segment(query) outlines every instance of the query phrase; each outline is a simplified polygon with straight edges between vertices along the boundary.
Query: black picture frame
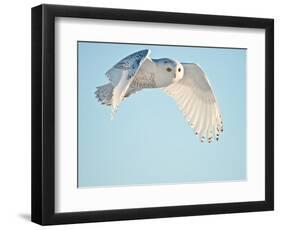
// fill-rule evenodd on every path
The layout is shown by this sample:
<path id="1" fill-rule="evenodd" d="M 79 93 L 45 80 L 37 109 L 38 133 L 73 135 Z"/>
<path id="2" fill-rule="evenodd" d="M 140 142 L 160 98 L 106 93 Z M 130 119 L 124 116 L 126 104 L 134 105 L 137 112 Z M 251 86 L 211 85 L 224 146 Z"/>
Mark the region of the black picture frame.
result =
<path id="1" fill-rule="evenodd" d="M 239 17 L 164 12 L 86 7 L 54 5 L 40 5 L 32 8 L 32 193 L 31 218 L 33 222 L 43 225 L 63 224 L 106 221 L 186 216 L 244 212 L 274 210 L 274 204 L 274 19 Z M 55 29 L 55 17 L 64 17 L 98 19 L 121 20 L 130 21 L 164 23 L 203 25 L 249 28 L 260 28 L 265 29 L 265 93 L 265 117 L 266 121 L 265 134 L 265 200 L 233 203 L 227 203 L 147 208 L 79 212 L 55 213 L 55 71 L 55 49 L 54 45 Z"/>

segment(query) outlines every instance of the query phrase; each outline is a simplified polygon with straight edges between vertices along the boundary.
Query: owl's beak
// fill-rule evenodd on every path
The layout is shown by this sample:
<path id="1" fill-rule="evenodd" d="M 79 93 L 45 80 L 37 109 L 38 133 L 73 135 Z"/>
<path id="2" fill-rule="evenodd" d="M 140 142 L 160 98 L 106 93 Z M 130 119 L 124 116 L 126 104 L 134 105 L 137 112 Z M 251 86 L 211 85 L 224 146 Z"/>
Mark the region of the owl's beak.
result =
<path id="1" fill-rule="evenodd" d="M 172 80 L 174 82 L 178 81 L 177 80 L 177 75 L 175 74 Z"/>

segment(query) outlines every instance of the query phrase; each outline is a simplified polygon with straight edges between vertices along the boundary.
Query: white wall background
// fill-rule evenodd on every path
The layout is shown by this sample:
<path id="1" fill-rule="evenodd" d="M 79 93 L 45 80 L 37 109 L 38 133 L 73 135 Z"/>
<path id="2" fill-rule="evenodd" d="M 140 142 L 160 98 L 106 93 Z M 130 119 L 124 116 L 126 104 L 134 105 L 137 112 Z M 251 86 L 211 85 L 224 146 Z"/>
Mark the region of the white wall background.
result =
<path id="1" fill-rule="evenodd" d="M 37 0 L 21 1 L 1 1 L 1 8 L 0 21 L 1 25 L 0 46 L 0 104 L 1 108 L 0 117 L 0 179 L 1 183 L 0 198 L 0 223 L 1 229 L 40 229 L 38 225 L 30 222 L 30 186 L 31 182 L 30 177 L 31 162 L 30 145 L 30 126 L 31 122 L 30 113 L 31 108 L 30 99 L 31 95 L 30 90 L 30 33 L 30 7 L 43 3 Z M 281 145 L 278 141 L 281 137 L 280 129 L 281 125 L 279 117 L 281 116 L 280 97 L 281 80 L 278 76 L 280 72 L 279 62 L 280 58 L 280 18 L 281 20 L 279 1 L 269 0 L 259 1 L 231 0 L 233 1 L 217 0 L 206 1 L 200 0 L 189 1 L 185 0 L 161 1 L 143 0 L 139 1 L 125 0 L 121 1 L 107 0 L 97 0 L 93 1 L 81 0 L 57 0 L 55 1 L 45 1 L 45 3 L 93 6 L 119 8 L 168 11 L 213 14 L 275 18 L 275 91 L 275 163 L 275 212 L 269 212 L 250 213 L 189 217 L 172 218 L 160 219 L 85 224 L 67 225 L 68 229 L 174 229 L 229 229 L 277 229 L 281 221 L 281 168 L 279 163 L 281 159 L 280 155 Z M 62 229 L 67 226 L 55 226 L 54 229 Z"/>

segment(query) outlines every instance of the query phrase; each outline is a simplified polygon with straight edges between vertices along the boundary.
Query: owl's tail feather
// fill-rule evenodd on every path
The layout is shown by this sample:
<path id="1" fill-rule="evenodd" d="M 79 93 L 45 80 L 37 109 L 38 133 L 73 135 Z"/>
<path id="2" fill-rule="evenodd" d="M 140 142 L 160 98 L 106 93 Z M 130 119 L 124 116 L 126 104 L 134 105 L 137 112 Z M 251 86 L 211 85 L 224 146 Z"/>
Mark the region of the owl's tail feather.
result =
<path id="1" fill-rule="evenodd" d="M 114 86 L 110 83 L 97 87 L 97 90 L 95 92 L 96 97 L 100 103 L 105 105 L 110 106 L 112 105 L 113 87 Z"/>

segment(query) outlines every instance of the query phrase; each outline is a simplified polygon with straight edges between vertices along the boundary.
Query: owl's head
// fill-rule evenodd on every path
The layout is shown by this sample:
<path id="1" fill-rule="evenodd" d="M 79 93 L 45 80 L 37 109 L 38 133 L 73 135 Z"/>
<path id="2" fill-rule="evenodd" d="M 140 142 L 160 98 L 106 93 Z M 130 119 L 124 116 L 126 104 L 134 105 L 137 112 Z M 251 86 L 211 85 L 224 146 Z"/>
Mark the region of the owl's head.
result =
<path id="1" fill-rule="evenodd" d="M 166 58 L 162 58 L 162 59 L 155 60 L 156 64 L 157 62 L 158 70 L 164 79 L 165 77 L 166 79 L 171 81 L 171 83 L 177 82 L 183 78 L 184 70 L 184 69 L 181 63 L 175 60 Z"/>

